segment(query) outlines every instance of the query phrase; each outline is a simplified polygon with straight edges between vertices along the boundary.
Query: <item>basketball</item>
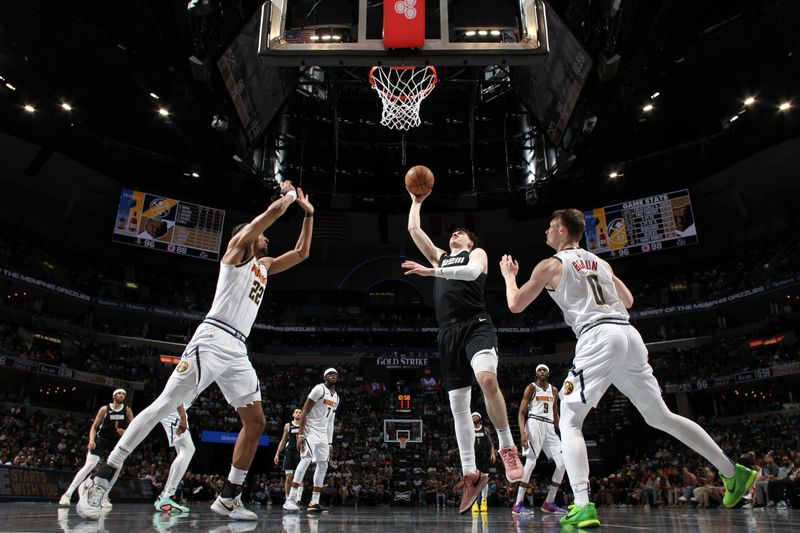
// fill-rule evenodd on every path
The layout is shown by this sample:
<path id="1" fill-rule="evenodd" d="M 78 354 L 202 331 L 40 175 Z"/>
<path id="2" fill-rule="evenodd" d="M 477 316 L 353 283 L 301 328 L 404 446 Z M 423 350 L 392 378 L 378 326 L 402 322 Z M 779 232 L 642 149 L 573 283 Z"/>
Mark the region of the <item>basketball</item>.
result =
<path id="1" fill-rule="evenodd" d="M 409 169 L 405 176 L 405 185 L 407 190 L 412 194 L 416 196 L 424 195 L 428 193 L 432 190 L 434 183 L 434 176 L 432 172 L 428 167 L 421 165 L 417 165 Z"/>

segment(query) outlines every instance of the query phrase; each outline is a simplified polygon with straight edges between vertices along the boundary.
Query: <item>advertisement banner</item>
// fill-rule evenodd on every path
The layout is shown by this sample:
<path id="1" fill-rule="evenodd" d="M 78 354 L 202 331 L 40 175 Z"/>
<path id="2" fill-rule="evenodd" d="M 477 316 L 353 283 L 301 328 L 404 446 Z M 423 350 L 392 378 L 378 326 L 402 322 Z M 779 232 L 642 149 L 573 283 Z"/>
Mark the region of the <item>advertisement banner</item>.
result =
<path id="1" fill-rule="evenodd" d="M 56 502 L 69 486 L 76 472 L 0 465 L 0 501 L 47 501 Z M 152 502 L 155 496 L 151 484 L 146 480 L 142 480 L 132 477 L 120 477 L 110 492 L 110 499 L 115 502 Z"/>

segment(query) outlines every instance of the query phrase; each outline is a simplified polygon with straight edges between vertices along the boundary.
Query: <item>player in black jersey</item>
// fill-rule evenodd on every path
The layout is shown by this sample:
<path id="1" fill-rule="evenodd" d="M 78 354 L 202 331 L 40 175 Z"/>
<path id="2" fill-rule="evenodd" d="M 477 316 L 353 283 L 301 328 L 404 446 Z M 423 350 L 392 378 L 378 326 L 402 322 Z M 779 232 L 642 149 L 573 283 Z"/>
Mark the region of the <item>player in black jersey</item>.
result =
<path id="1" fill-rule="evenodd" d="M 291 487 L 294 472 L 300 460 L 300 453 L 297 444 L 297 436 L 300 431 L 300 421 L 302 413 L 302 409 L 295 409 L 293 412 L 293 417 L 291 421 L 285 424 L 282 436 L 277 448 L 273 464 L 278 465 L 281 452 L 285 450 L 284 462 L 285 484 L 285 494 L 288 498 Z"/>
<path id="2" fill-rule="evenodd" d="M 496 429 L 500 446 L 500 452 L 509 482 L 516 482 L 522 478 L 523 470 L 510 429 L 505 401 L 497 381 L 497 337 L 486 306 L 484 291 L 488 268 L 487 253 L 476 245 L 476 236 L 469 230 L 458 228 L 450 235 L 449 253 L 435 246 L 420 226 L 420 208 L 428 194 L 418 196 L 411 195 L 412 202 L 409 214 L 408 230 L 417 246 L 432 266 L 427 267 L 413 261 L 405 261 L 401 266 L 407 269 L 406 275 L 435 276 L 435 308 L 439 331 L 437 338 L 439 349 L 444 383 L 453 415 L 463 474 L 461 482 L 464 488 L 460 508 L 461 513 L 468 511 L 488 481 L 488 476 L 477 469 L 475 460 L 474 433 L 471 417 L 471 388 L 474 375 L 483 392 L 488 416 Z"/>
<path id="3" fill-rule="evenodd" d="M 482 424 L 482 415 L 476 411 L 471 414 L 474 427 L 475 437 L 475 452 L 477 468 L 482 472 L 487 472 L 491 464 L 496 464 L 496 450 L 490 433 L 490 429 Z M 484 487 L 479 496 L 472 505 L 472 513 L 488 512 L 488 492 L 489 486 L 487 483 Z"/>
<path id="4" fill-rule="evenodd" d="M 112 403 L 102 406 L 98 411 L 89 431 L 88 451 L 85 464 L 78 472 L 67 490 L 60 498 L 59 505 L 69 507 L 72 494 L 78 487 L 91 473 L 99 462 L 101 458 L 107 456 L 124 433 L 127 426 L 134 417 L 131 408 L 124 405 L 126 394 L 125 389 L 116 389 L 112 395 Z M 109 508 L 110 504 L 106 498 L 103 503 L 103 508 Z"/>

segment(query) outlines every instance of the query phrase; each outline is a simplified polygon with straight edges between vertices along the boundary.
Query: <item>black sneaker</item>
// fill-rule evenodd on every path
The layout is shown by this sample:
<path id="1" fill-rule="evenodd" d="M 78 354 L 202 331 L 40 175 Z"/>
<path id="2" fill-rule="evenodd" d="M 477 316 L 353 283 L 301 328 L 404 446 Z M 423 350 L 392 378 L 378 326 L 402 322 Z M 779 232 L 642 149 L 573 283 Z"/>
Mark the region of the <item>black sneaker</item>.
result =
<path id="1" fill-rule="evenodd" d="M 317 503 L 309 503 L 307 507 L 307 513 L 312 514 L 329 514 L 330 512 L 329 508 L 323 506 Z"/>

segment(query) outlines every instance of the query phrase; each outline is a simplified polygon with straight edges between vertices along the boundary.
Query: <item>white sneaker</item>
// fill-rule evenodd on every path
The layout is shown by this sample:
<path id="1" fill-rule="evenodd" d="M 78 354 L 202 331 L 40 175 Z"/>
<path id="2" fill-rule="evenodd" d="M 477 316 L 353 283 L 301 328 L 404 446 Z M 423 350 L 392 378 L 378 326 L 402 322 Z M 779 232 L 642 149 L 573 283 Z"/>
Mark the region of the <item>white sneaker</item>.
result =
<path id="1" fill-rule="evenodd" d="M 107 488 L 90 478 L 82 483 L 78 488 L 79 496 L 79 500 L 76 506 L 77 513 L 83 518 L 91 520 L 100 520 L 101 503 L 107 492 Z"/>
<path id="2" fill-rule="evenodd" d="M 258 516 L 253 512 L 247 509 L 243 504 L 241 500 L 241 495 L 237 495 L 234 499 L 223 498 L 219 495 L 211 506 L 211 510 L 219 514 L 235 520 L 247 520 L 251 521 L 258 520 Z"/>
<path id="3" fill-rule="evenodd" d="M 59 506 L 70 506 L 71 504 L 71 496 L 66 493 L 64 493 L 61 497 L 59 501 Z"/>
<path id="4" fill-rule="evenodd" d="M 287 498 L 284 503 L 282 508 L 286 511 L 293 512 L 297 512 L 301 511 L 297 503 L 291 498 Z"/>
<path id="5" fill-rule="evenodd" d="M 103 509 L 107 509 L 109 510 L 113 508 L 113 506 L 109 499 L 107 495 L 105 495 L 102 500 L 101 503 L 101 508 Z"/>
<path id="6" fill-rule="evenodd" d="M 747 503 L 741 507 L 743 508 L 741 509 L 753 509 L 753 504 L 751 503 Z"/>
<path id="7" fill-rule="evenodd" d="M 782 510 L 787 509 L 787 505 L 785 501 L 782 500 L 777 503 L 776 508 Z"/>

